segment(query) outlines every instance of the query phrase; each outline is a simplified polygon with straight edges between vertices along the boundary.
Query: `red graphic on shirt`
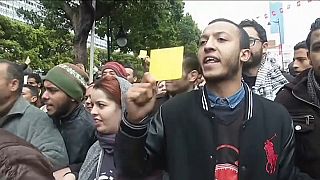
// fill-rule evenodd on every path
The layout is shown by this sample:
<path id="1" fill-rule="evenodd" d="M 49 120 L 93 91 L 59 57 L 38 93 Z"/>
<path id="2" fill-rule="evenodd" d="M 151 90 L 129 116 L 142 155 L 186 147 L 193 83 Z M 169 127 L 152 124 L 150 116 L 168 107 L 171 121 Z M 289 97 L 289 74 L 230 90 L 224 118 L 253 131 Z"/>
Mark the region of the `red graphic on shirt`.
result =
<path id="1" fill-rule="evenodd" d="M 264 149 L 266 153 L 267 159 L 266 168 L 266 172 L 270 175 L 274 174 L 276 170 L 276 166 L 278 158 L 278 156 L 275 151 L 273 142 L 271 141 L 276 137 L 276 133 L 273 137 L 267 140 L 266 141 L 264 144 Z"/>
<path id="2" fill-rule="evenodd" d="M 236 160 L 233 164 L 225 162 L 219 162 L 216 164 L 215 171 L 215 180 L 238 180 L 238 166 L 239 162 L 237 161 Z M 222 149 L 226 150 L 230 152 L 234 152 L 235 154 L 239 155 L 239 150 L 235 147 L 231 145 L 225 144 L 217 147 L 217 151 L 221 150 Z"/>
<path id="3" fill-rule="evenodd" d="M 217 164 L 215 170 L 215 180 L 238 180 L 238 167 L 234 165 L 226 163 L 224 164 Z"/>

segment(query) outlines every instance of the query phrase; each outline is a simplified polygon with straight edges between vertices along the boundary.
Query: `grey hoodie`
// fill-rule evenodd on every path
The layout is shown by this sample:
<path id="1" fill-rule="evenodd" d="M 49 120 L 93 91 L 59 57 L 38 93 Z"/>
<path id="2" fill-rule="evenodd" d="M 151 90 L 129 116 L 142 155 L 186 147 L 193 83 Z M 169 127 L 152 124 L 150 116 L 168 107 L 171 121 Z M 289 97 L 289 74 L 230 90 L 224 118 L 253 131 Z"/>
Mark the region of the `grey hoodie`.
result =
<path id="1" fill-rule="evenodd" d="M 100 146 L 98 141 L 96 141 L 89 149 L 84 162 L 82 166 L 81 167 L 79 174 L 79 180 L 88 180 L 90 176 L 96 169 L 99 161 L 104 157 L 101 156 L 100 158 L 100 153 L 102 152 L 102 148 Z M 119 82 L 121 93 L 121 101 L 122 115 L 124 111 L 126 106 L 125 104 L 126 100 L 126 94 L 128 90 L 131 85 L 128 81 L 120 77 L 117 77 L 118 82 Z"/>

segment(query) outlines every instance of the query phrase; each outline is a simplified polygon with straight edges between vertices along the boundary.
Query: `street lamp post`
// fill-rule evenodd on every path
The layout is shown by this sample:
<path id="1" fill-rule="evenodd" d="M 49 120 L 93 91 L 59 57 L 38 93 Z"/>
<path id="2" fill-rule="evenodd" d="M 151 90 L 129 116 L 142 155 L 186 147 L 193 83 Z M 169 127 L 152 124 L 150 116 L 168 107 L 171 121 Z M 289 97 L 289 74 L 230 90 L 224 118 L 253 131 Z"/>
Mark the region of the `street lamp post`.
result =
<path id="1" fill-rule="evenodd" d="M 112 36 L 111 30 L 110 23 L 111 25 L 110 20 L 110 16 L 107 16 L 107 45 L 108 49 L 107 47 L 108 52 L 107 57 L 107 61 L 110 61 L 111 49 L 112 46 L 111 45 L 112 41 L 111 43 L 111 34 Z"/>
<path id="2" fill-rule="evenodd" d="M 93 82 L 93 74 L 94 58 L 94 45 L 95 29 L 95 18 L 94 20 L 91 31 L 91 36 L 90 51 L 90 59 L 89 74 L 89 81 L 90 83 Z M 96 8 L 96 0 L 94 0 L 92 1 L 92 5 L 95 11 Z"/>
<path id="3" fill-rule="evenodd" d="M 111 19 L 109 15 L 107 18 L 107 38 L 108 56 L 107 61 L 108 61 L 112 60 L 110 59 L 112 46 L 112 36 Z M 119 30 L 116 36 L 116 41 L 118 46 L 121 47 L 121 48 L 126 46 L 127 44 L 128 39 L 127 37 L 127 33 L 124 31 L 123 26 L 120 26 Z"/>
<path id="4" fill-rule="evenodd" d="M 118 46 L 121 47 L 125 47 L 127 44 L 127 40 L 128 42 L 127 37 L 127 35 L 124 30 L 123 27 L 124 26 L 120 26 L 119 30 L 116 37 L 116 41 Z"/>
<path id="5" fill-rule="evenodd" d="M 279 52 L 281 56 L 282 68 L 284 71 L 284 61 L 283 57 L 282 44 L 282 39 L 281 30 L 280 21 L 278 17 L 276 21 L 271 21 L 271 22 L 276 23 L 278 27 L 279 37 L 279 43 L 280 41 L 279 48 Z M 272 25 L 271 24 L 269 21 L 268 25 Z"/>

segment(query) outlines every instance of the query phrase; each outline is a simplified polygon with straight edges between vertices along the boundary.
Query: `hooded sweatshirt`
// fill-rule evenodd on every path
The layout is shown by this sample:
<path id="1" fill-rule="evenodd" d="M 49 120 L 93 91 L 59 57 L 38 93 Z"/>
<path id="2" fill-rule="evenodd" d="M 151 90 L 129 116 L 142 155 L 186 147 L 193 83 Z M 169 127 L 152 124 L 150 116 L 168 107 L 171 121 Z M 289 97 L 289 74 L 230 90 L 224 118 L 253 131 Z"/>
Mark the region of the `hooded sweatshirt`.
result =
<path id="1" fill-rule="evenodd" d="M 102 135 L 97 133 L 98 138 L 99 140 L 94 143 L 90 148 L 88 152 L 85 160 L 80 170 L 79 176 L 79 180 L 92 180 L 97 177 L 101 176 L 101 172 L 105 176 L 115 179 L 115 175 L 113 157 L 113 149 L 115 134 L 111 135 Z M 119 83 L 121 92 L 121 103 L 122 115 L 125 109 L 125 100 L 126 94 L 128 90 L 131 85 L 128 81 L 120 77 L 116 77 Z"/>

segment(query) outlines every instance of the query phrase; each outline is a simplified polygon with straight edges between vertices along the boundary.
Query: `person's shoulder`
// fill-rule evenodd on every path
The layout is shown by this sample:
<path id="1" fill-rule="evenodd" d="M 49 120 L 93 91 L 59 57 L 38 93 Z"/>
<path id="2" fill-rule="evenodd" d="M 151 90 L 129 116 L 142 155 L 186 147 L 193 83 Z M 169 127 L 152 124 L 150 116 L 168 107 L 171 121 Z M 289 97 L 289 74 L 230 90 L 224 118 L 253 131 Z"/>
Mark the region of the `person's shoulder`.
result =
<path id="1" fill-rule="evenodd" d="M 192 91 L 179 94 L 176 95 L 168 100 L 164 105 L 166 106 L 175 107 L 175 108 L 189 106 L 193 104 L 195 100 L 199 96 L 201 96 L 201 91 L 203 90 L 192 90 Z"/>
<path id="2" fill-rule="evenodd" d="M 291 96 L 293 96 L 291 91 L 292 91 L 293 84 L 292 83 L 288 83 L 279 90 L 274 101 L 282 104 L 286 104 L 287 101 L 288 103 L 290 98 L 291 100 Z"/>
<path id="3" fill-rule="evenodd" d="M 257 106 L 255 107 L 261 109 L 259 110 L 267 111 L 268 114 L 288 114 L 286 108 L 281 104 L 277 102 L 273 101 L 270 100 L 258 95 L 254 94 L 253 93 L 253 98 L 254 102 L 253 104 Z"/>
<path id="4" fill-rule="evenodd" d="M 304 91 L 300 88 L 302 87 L 306 88 L 307 84 L 307 78 L 308 70 L 304 71 L 299 75 L 291 82 L 284 85 L 279 91 L 276 96 L 275 101 L 281 103 L 281 104 L 285 104 L 292 103 L 293 99 L 295 99 L 295 98 L 292 93 L 294 89 L 299 89 L 299 92 Z"/>
<path id="5" fill-rule="evenodd" d="M 86 109 L 83 107 L 85 106 L 81 107 L 79 111 L 78 116 L 74 117 L 76 118 L 76 121 L 72 121 L 82 126 L 87 127 L 86 129 L 89 131 L 93 131 L 91 130 L 96 128 L 95 127 L 93 117 L 90 112 Z"/>
<path id="6" fill-rule="evenodd" d="M 4 129 L 0 128 L 0 137 L 1 135 L 0 142 L 0 148 L 1 148 L 6 145 L 6 143 L 20 144 L 29 146 L 33 146 L 31 145 L 22 139 L 15 135 Z"/>
<path id="7" fill-rule="evenodd" d="M 91 159 L 97 156 L 99 156 L 100 153 L 102 149 L 100 145 L 98 140 L 93 144 L 92 144 L 88 151 L 87 156 L 90 156 L 89 160 L 90 159 Z"/>
<path id="8" fill-rule="evenodd" d="M 30 104 L 26 109 L 25 113 L 33 113 L 33 115 L 36 114 L 37 116 L 44 117 L 48 117 L 47 113 L 46 113 L 37 107 L 34 107 L 36 106 Z"/>
<path id="9" fill-rule="evenodd" d="M 274 125 L 286 126 L 287 127 L 291 126 L 292 121 L 289 113 L 285 106 L 277 102 L 272 101 L 258 95 L 253 95 L 253 104 L 255 113 L 262 114 L 263 114 L 263 119 L 261 120 L 265 122 L 268 124 L 273 126 Z"/>
<path id="10" fill-rule="evenodd" d="M 49 124 L 47 123 L 53 124 L 52 119 L 43 111 L 36 107 L 32 105 L 31 105 L 26 108 L 26 109 L 23 116 L 24 116 L 23 118 L 27 120 L 25 121 L 35 122 L 43 124 Z"/>
<path id="11" fill-rule="evenodd" d="M 81 104 L 79 110 L 78 114 L 77 114 L 76 118 L 78 118 L 82 120 L 88 121 L 89 120 L 91 121 L 93 118 L 91 114 L 84 106 L 84 105 Z"/>
<path id="12" fill-rule="evenodd" d="M 34 179 L 51 180 L 55 180 L 52 174 L 53 168 L 51 164 L 44 155 L 43 155 L 35 149 L 25 146 L 18 145 L 16 146 L 9 146 L 2 150 L 1 154 L 6 155 L 7 159 L 6 158 L 7 163 L 1 164 L 0 171 L 7 173 L 1 174 L 7 179 Z M 5 171 L 8 169 L 15 169 L 16 171 L 9 173 L 9 171 Z M 14 174 L 14 177 L 11 175 Z"/>
<path id="13" fill-rule="evenodd" d="M 3 169 L 20 169 L 20 171 L 15 173 L 15 178 L 20 177 L 26 177 L 26 175 L 34 175 L 34 177 L 47 177 L 44 179 L 53 179 L 52 174 L 52 166 L 49 162 L 41 153 L 41 152 L 32 145 L 24 140 L 0 128 L 0 136 L 1 134 L 0 143 L 0 156 L 2 156 L 0 159 L 4 159 L 7 163 L 2 163 L 5 161 L 1 161 L 1 171 L 4 172 Z M 13 174 L 10 173 L 1 174 L 8 178 Z M 36 170 L 41 170 L 40 172 Z"/>

